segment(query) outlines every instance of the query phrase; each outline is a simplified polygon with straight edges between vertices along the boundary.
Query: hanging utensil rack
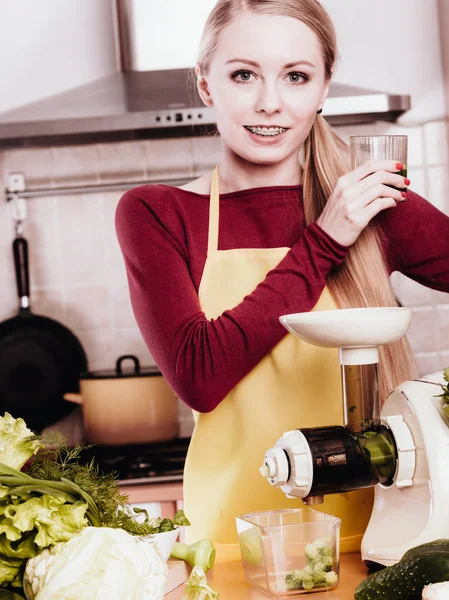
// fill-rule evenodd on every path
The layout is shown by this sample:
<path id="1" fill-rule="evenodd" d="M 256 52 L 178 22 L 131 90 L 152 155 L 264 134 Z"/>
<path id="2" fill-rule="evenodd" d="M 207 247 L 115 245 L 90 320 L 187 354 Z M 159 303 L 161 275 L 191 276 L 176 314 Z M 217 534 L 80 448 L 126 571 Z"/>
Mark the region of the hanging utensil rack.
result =
<path id="1" fill-rule="evenodd" d="M 7 202 L 19 199 L 34 199 L 52 196 L 72 195 L 83 194 L 92 194 L 104 192 L 122 191 L 143 185 L 152 184 L 164 184 L 174 186 L 182 185 L 192 178 L 159 178 L 136 181 L 132 181 L 108 183 L 89 185 L 71 186 L 63 187 L 33 188 L 27 189 L 25 177 L 22 173 L 13 173 L 8 176 L 8 186 L 5 191 Z"/>

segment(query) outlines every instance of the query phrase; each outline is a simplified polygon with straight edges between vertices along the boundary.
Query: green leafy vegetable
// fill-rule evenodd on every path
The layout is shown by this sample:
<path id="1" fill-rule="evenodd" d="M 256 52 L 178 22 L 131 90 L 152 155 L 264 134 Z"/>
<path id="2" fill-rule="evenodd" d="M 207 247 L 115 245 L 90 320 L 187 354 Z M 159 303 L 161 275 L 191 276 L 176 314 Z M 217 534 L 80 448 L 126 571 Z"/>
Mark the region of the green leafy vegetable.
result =
<path id="1" fill-rule="evenodd" d="M 338 574 L 332 570 L 333 562 L 332 548 L 329 544 L 330 540 L 327 538 L 318 538 L 315 542 L 306 545 L 305 549 L 307 565 L 303 569 L 295 570 L 287 573 L 285 580 L 287 590 L 299 589 L 310 590 L 317 587 L 327 587 L 331 585 L 335 585 L 338 581 Z"/>
<path id="2" fill-rule="evenodd" d="M 19 595 L 18 594 L 11 591 L 4 590 L 0 590 L 0 600 L 24 600 L 23 596 Z"/>
<path id="3" fill-rule="evenodd" d="M 14 468 L 20 469 L 27 461 L 32 456 L 33 456 L 41 445 L 39 439 L 28 429 L 24 420 L 20 418 L 18 419 L 13 418 L 8 412 L 5 412 L 4 417 L 0 418 L 0 462 Z"/>
<path id="4" fill-rule="evenodd" d="M 207 583 L 207 578 L 203 569 L 199 566 L 195 566 L 190 575 L 189 579 L 186 583 L 185 590 L 181 600 L 217 600 L 219 596 Z"/>
<path id="5" fill-rule="evenodd" d="M 441 397 L 444 404 L 442 407 L 443 412 L 449 417 L 449 373 L 449 367 L 443 370 L 444 381 L 448 382 L 448 385 L 445 386 L 440 384 L 440 386 L 444 393 L 435 397 Z"/>
<path id="6" fill-rule="evenodd" d="M 208 539 L 203 539 L 191 545 L 178 542 L 175 543 L 171 552 L 171 558 L 180 559 L 186 561 L 193 569 L 197 566 L 201 567 L 205 573 L 214 565 L 216 555 L 216 551 L 212 542 Z"/>

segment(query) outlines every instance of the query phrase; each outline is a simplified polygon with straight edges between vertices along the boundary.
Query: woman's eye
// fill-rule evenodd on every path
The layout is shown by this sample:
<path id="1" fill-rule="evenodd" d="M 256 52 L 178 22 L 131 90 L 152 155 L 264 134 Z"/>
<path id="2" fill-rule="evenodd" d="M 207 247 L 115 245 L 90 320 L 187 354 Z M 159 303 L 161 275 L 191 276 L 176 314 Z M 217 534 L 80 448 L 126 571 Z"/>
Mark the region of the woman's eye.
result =
<path id="1" fill-rule="evenodd" d="M 292 72 L 288 74 L 291 83 L 296 84 L 300 84 L 309 81 L 309 80 L 308 76 L 303 73 L 297 72 Z"/>
<path id="2" fill-rule="evenodd" d="M 239 83 L 246 83 L 250 81 L 251 80 L 252 72 L 250 71 L 241 70 L 234 73 L 231 76 L 232 79 Z"/>

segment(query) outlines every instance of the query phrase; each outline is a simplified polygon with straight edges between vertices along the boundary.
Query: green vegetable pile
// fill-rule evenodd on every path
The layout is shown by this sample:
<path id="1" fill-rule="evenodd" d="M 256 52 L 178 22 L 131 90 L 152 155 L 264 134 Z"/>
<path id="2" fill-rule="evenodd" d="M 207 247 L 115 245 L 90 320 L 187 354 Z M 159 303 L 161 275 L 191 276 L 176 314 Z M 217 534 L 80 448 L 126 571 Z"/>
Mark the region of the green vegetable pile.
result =
<path id="1" fill-rule="evenodd" d="M 58 552 L 62 552 L 62 547 L 76 538 L 88 527 L 123 531 L 142 540 L 155 534 L 171 531 L 177 526 L 190 525 L 182 510 L 178 511 L 173 519 L 150 518 L 144 509 L 129 507 L 127 496 L 121 493 L 116 481 L 116 473 L 102 474 L 93 459 L 87 464 L 79 461 L 84 446 L 68 447 L 64 437 L 58 434 L 46 439 L 33 434 L 22 419 L 15 419 L 6 412 L 0 421 L 0 600 L 15 600 L 23 597 L 16 593 L 21 591 L 26 565 L 43 556 L 48 549 L 58 548 Z M 184 559 L 194 567 L 199 565 L 204 574 L 214 564 L 215 550 L 210 540 L 202 540 L 195 545 L 176 544 L 171 557 Z"/>
<path id="2" fill-rule="evenodd" d="M 338 581 L 338 576 L 336 572 L 332 570 L 333 562 L 332 549 L 329 538 L 319 538 L 312 543 L 307 544 L 305 548 L 307 564 L 303 569 L 291 571 L 285 577 L 286 589 L 290 590 L 299 589 L 310 590 L 314 588 L 335 585 Z"/>

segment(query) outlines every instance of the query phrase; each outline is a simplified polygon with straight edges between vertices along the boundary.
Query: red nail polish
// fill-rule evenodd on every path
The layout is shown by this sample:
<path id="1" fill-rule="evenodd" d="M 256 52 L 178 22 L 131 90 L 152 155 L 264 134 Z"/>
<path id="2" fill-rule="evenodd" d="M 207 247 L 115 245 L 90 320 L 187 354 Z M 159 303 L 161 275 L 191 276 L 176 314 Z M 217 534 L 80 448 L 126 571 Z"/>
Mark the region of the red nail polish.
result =
<path id="1" fill-rule="evenodd" d="M 407 197 L 407 193 L 405 192 L 401 192 L 402 197 L 406 198 Z"/>
<path id="2" fill-rule="evenodd" d="M 401 170 L 403 169 L 403 164 L 401 163 L 396 163 L 396 169 Z"/>
<path id="3" fill-rule="evenodd" d="M 408 185 L 410 184 L 410 180 L 409 179 L 405 179 L 404 181 L 405 185 L 409 186 Z"/>

